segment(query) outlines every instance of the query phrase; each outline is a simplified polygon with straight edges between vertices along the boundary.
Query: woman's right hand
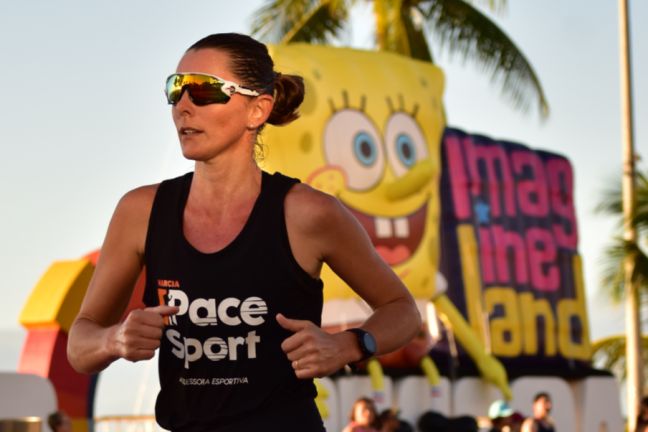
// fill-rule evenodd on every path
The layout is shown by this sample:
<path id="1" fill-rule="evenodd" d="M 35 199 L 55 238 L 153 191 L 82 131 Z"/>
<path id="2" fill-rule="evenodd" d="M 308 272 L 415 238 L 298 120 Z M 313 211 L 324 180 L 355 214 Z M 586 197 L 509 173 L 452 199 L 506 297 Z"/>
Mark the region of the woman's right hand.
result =
<path id="1" fill-rule="evenodd" d="M 177 313 L 179 309 L 175 306 L 159 305 L 160 306 L 150 307 L 143 309 L 137 309 L 130 312 L 124 321 L 116 326 L 116 330 L 113 336 L 114 351 L 117 356 L 133 362 L 150 359 L 154 357 L 155 351 L 160 345 L 164 327 L 168 321 L 168 317 Z"/>

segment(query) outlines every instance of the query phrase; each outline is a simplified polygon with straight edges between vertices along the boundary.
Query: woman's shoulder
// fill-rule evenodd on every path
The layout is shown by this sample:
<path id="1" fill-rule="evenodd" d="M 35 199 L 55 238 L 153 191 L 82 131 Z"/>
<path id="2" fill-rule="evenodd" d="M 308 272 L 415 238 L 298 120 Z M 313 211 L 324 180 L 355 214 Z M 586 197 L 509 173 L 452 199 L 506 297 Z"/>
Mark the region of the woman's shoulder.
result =
<path id="1" fill-rule="evenodd" d="M 296 183 L 289 191 L 286 197 L 286 204 L 295 207 L 296 210 L 306 211 L 311 210 L 318 213 L 323 211 L 328 212 L 333 212 L 338 211 L 343 207 L 337 198 L 329 194 L 316 189 L 307 184 L 301 183 Z"/>
<path id="2" fill-rule="evenodd" d="M 342 221 L 346 216 L 344 207 L 337 198 L 303 183 L 296 183 L 289 191 L 285 199 L 285 210 L 287 218 L 294 220 L 306 227 L 322 227 L 326 225 Z"/>
<path id="3" fill-rule="evenodd" d="M 159 184 L 153 184 L 138 187 L 127 192 L 121 197 L 115 209 L 113 217 L 114 222 L 122 221 L 131 225 L 136 225 L 140 222 L 147 224 L 148 220 Z"/>
<path id="4" fill-rule="evenodd" d="M 156 183 L 137 187 L 125 193 L 120 200 L 120 204 L 131 207 L 138 207 L 142 206 L 146 207 L 150 207 L 152 204 L 159 188 L 162 183 L 169 183 L 181 184 L 189 179 L 194 175 L 192 171 L 181 176 L 166 180 L 161 183 Z"/>
<path id="5" fill-rule="evenodd" d="M 134 210 L 143 207 L 150 207 L 152 204 L 159 186 L 159 182 L 155 184 L 147 185 L 138 187 L 127 192 L 122 196 L 118 204 L 118 208 L 123 207 Z"/>

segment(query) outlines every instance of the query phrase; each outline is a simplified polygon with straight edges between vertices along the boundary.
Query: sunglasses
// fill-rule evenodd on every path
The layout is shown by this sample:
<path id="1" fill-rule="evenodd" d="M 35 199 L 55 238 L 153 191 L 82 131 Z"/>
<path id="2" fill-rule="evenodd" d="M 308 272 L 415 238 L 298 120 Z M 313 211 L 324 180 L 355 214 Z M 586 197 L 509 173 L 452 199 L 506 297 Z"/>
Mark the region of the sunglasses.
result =
<path id="1" fill-rule="evenodd" d="M 216 76 L 202 73 L 177 73 L 169 76 L 166 81 L 165 92 L 168 103 L 174 105 L 180 100 L 186 89 L 191 100 L 195 105 L 202 106 L 210 104 L 224 104 L 228 102 L 233 94 L 237 93 L 248 96 L 258 96 L 261 94 L 254 90 L 243 87 L 231 81 L 226 80 Z"/>

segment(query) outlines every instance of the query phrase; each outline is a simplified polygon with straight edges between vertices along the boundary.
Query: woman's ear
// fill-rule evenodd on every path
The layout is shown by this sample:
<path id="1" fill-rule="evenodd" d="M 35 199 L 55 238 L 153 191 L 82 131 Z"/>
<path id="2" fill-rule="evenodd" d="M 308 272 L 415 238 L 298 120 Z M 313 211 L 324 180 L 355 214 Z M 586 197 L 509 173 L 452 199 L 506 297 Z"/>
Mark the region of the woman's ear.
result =
<path id="1" fill-rule="evenodd" d="M 263 95 L 256 96 L 249 106 L 248 115 L 248 122 L 247 124 L 249 129 L 257 129 L 266 122 L 271 112 L 274 105 L 274 98 L 268 94 L 261 94 Z"/>

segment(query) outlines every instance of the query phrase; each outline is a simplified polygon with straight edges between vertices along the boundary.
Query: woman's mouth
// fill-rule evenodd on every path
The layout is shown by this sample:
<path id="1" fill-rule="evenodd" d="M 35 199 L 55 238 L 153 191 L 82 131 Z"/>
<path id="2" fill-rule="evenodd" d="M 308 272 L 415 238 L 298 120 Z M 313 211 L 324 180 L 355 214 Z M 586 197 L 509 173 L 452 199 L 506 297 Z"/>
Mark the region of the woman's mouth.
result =
<path id="1" fill-rule="evenodd" d="M 183 127 L 179 129 L 179 135 L 182 136 L 192 136 L 204 132 L 201 130 L 189 127 Z"/>

